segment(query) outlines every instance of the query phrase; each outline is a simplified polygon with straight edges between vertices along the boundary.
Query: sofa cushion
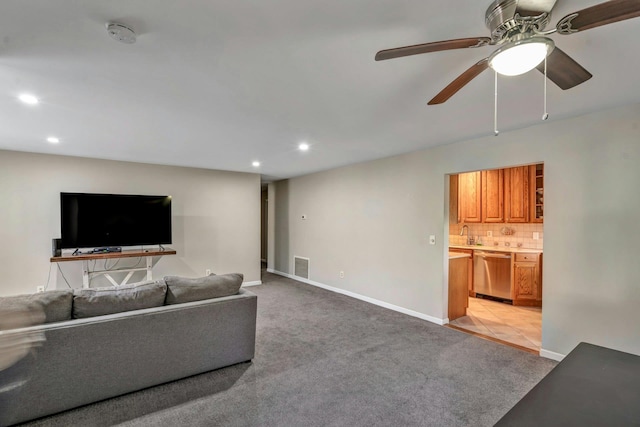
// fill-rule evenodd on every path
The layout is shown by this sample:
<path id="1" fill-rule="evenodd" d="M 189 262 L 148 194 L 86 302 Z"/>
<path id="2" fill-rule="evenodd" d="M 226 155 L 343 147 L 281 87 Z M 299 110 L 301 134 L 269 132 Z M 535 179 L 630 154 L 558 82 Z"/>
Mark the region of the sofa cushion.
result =
<path id="1" fill-rule="evenodd" d="M 164 280 L 148 281 L 113 287 L 100 288 L 74 289 L 73 306 L 73 318 L 84 318 L 141 309 L 162 306 L 164 303 L 167 286 Z"/>
<path id="2" fill-rule="evenodd" d="M 48 323 L 69 320 L 71 319 L 73 293 L 71 289 L 66 290 L 59 290 L 47 291 L 33 294 L 12 296 L 8 297 L 0 298 L 0 311 L 4 312 L 29 308 L 36 309 L 44 314 L 44 318 L 41 322 Z"/>
<path id="3" fill-rule="evenodd" d="M 233 295 L 238 293 L 243 281 L 243 274 L 237 273 L 231 273 L 233 274 L 213 275 L 197 278 L 188 278 L 176 276 L 166 276 L 164 279 L 167 285 L 167 291 L 165 304 L 176 304 L 215 298 Z"/>

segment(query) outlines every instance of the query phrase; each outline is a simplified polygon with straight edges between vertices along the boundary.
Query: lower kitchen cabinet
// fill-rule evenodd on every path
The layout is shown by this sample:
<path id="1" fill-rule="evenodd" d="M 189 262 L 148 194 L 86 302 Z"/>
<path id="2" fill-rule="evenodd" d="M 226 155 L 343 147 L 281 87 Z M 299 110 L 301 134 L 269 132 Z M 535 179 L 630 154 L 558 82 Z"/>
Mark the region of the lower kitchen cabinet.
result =
<path id="1" fill-rule="evenodd" d="M 449 258 L 449 264 L 448 317 L 450 321 L 466 315 L 468 304 L 468 257 L 463 258 Z"/>
<path id="2" fill-rule="evenodd" d="M 518 306 L 533 306 L 542 307 L 542 302 L 541 260 L 539 253 L 516 253 L 513 271 L 513 305 Z"/>
<path id="3" fill-rule="evenodd" d="M 473 284 L 474 276 L 473 253 L 473 249 L 450 248 L 448 251 L 458 253 L 464 253 L 470 255 L 467 259 L 467 269 L 468 275 L 467 279 L 468 291 L 468 297 L 475 297 L 476 295 L 474 291 Z"/>

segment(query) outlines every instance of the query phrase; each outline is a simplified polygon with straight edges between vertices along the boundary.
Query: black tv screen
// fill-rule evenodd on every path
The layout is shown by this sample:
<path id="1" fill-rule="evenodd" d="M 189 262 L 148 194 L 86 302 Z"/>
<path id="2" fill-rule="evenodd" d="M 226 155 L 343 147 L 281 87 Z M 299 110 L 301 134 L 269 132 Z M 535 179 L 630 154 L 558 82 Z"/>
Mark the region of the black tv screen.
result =
<path id="1" fill-rule="evenodd" d="M 61 249 L 76 248 L 130 246 L 167 244 L 172 243 L 171 210 L 171 196 L 125 195 L 77 193 L 61 193 Z"/>

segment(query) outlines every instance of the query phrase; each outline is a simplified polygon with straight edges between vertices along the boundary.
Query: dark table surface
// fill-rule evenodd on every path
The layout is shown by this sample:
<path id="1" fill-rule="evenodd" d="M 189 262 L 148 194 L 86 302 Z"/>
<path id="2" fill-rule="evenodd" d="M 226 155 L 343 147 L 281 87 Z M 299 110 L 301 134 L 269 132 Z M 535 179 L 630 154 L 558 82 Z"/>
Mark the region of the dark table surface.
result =
<path id="1" fill-rule="evenodd" d="M 617 426 L 640 426 L 640 356 L 635 355 L 585 343 L 581 343 L 508 412 L 496 425 L 500 427 L 511 426 Z"/>

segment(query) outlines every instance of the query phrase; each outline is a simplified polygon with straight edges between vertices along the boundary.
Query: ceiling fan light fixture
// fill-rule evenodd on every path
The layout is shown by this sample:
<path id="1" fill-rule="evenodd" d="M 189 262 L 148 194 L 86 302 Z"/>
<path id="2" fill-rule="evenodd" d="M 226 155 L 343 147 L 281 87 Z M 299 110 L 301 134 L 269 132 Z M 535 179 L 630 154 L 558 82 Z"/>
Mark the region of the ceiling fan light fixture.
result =
<path id="1" fill-rule="evenodd" d="M 509 43 L 494 52 L 489 58 L 489 66 L 501 75 L 511 76 L 515 76 L 523 74 L 535 68 L 552 52 L 555 47 L 554 41 L 546 37 L 530 37 L 525 39 L 520 40 Z"/>

